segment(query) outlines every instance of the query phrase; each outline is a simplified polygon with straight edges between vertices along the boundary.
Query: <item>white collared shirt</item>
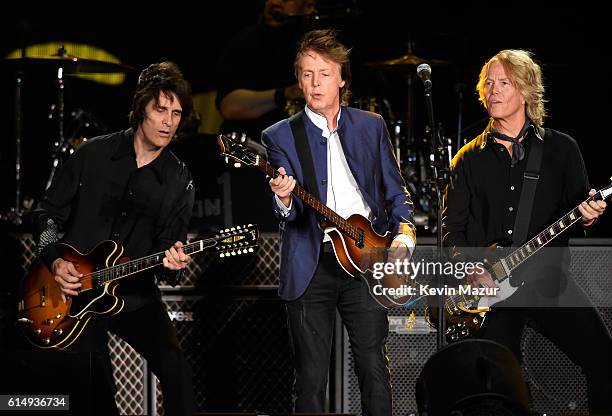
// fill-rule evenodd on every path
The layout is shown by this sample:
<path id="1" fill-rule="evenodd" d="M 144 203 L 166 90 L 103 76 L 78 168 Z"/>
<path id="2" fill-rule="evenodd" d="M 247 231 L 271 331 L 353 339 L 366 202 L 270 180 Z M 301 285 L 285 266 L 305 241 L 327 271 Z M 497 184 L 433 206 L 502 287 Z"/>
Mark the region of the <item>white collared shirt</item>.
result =
<path id="1" fill-rule="evenodd" d="M 354 214 L 359 214 L 364 217 L 370 219 L 372 211 L 366 202 L 359 188 L 346 159 L 337 130 L 330 131 L 328 127 L 326 118 L 314 112 L 306 106 L 305 113 L 309 118 L 318 128 L 322 130 L 322 136 L 327 139 L 327 192 L 326 205 L 337 213 L 342 217 L 346 219 Z M 342 111 L 340 110 L 337 117 L 336 126 L 338 126 Z"/>
<path id="2" fill-rule="evenodd" d="M 327 139 L 327 192 L 326 205 L 343 218 L 346 219 L 354 214 L 359 214 L 371 221 L 372 211 L 365 200 L 349 167 L 341 144 L 337 129 L 342 112 L 340 108 L 336 121 L 336 130 L 330 131 L 325 117 L 316 113 L 306 106 L 305 113 L 315 126 L 322 130 L 322 136 Z M 400 234 L 396 237 L 412 250 L 415 245 L 411 238 Z M 292 201 L 287 209 L 275 194 L 277 204 L 283 215 L 288 216 L 292 206 Z M 331 241 L 330 237 L 326 234 L 323 241 Z"/>

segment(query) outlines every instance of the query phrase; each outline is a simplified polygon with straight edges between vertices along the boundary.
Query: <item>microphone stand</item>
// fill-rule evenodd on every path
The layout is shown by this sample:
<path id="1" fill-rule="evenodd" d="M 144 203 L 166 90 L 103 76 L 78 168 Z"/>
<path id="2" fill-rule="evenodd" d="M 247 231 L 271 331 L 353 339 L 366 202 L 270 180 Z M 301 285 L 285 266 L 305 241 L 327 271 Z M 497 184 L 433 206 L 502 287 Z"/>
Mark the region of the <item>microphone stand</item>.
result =
<path id="1" fill-rule="evenodd" d="M 457 84 L 455 89 L 457 93 L 458 97 L 458 116 L 457 123 L 458 121 L 457 131 L 456 146 L 454 150 L 456 154 L 463 145 L 462 140 L 463 102 L 463 91 L 465 87 L 465 84 Z"/>
<path id="2" fill-rule="evenodd" d="M 63 68 L 59 66 L 57 73 L 57 108 L 58 128 L 58 139 L 56 143 L 56 146 L 52 153 L 53 157 L 52 166 L 45 188 L 46 191 L 51 185 L 61 162 L 61 155 L 67 151 L 67 139 L 64 134 L 64 93 L 65 87 L 63 77 Z M 58 49 L 58 56 L 67 56 L 66 50 L 62 44 Z"/>
<path id="3" fill-rule="evenodd" d="M 435 190 L 437 201 L 437 247 L 436 260 L 441 263 L 442 257 L 442 194 L 443 190 L 450 180 L 450 168 L 448 160 L 446 146 L 440 135 L 441 128 L 437 128 L 435 123 L 433 102 L 432 95 L 432 84 L 429 78 L 424 84 L 424 95 L 429 126 L 429 132 L 432 158 L 430 160 L 433 176 L 431 182 Z M 437 349 L 440 350 L 445 344 L 446 325 L 445 322 L 445 295 L 441 293 L 436 296 L 437 300 L 438 313 L 437 320 Z M 437 283 L 437 287 L 444 287 L 442 279 L 444 277 L 441 275 L 436 278 Z"/>

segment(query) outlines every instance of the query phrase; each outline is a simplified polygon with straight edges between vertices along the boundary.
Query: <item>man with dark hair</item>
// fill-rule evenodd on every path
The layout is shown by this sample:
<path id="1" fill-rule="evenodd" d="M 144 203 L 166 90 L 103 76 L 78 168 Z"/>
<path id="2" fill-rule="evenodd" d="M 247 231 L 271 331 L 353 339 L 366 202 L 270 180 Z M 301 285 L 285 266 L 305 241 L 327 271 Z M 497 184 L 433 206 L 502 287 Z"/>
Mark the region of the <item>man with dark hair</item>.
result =
<path id="1" fill-rule="evenodd" d="M 394 237 L 391 247 L 404 252 L 414 247 L 416 239 L 412 222 L 412 203 L 395 159 L 384 120 L 379 115 L 340 105 L 342 96 L 348 94 L 350 75 L 348 51 L 337 39 L 334 30 L 317 30 L 306 33 L 300 44 L 295 62 L 295 72 L 306 102 L 306 108 L 291 118 L 283 120 L 264 130 L 262 140 L 267 148 L 270 162 L 278 168 L 280 175 L 269 182 L 274 194 L 274 210 L 280 221 L 281 237 L 279 295 L 285 301 L 295 368 L 294 403 L 296 412 L 325 412 L 325 396 L 330 359 L 332 338 L 337 308 L 348 332 L 357 370 L 364 415 L 392 415 L 392 397 L 386 353 L 386 340 L 388 333 L 387 311 L 372 298 L 364 279 L 350 277 L 336 262 L 329 238 L 319 227 L 315 212 L 291 195 L 297 181 L 303 185 L 312 180 L 312 191 L 343 219 L 357 213 L 370 220 L 375 231 L 382 235 L 389 231 Z M 302 162 L 312 156 L 313 171 L 310 175 Z M 305 146 L 298 145 L 298 140 L 303 140 Z"/>
<path id="2" fill-rule="evenodd" d="M 94 413 L 103 415 L 118 414 L 113 396 L 114 386 L 107 345 L 109 331 L 121 337 L 143 356 L 160 381 L 164 398 L 164 407 L 167 415 L 191 415 L 194 405 L 191 370 L 180 349 L 175 329 L 171 323 L 155 282 L 156 278 L 176 284 L 191 259 L 182 250 L 194 200 L 194 187 L 189 170 L 167 147 L 180 129 L 191 119 L 192 105 L 189 85 L 174 62 L 164 62 L 151 65 L 141 73 L 133 100 L 130 121 L 132 128 L 89 140 L 71 156 L 33 213 L 34 234 L 42 260 L 52 272 L 61 288 L 63 298 L 79 295 L 80 275 L 74 264 L 61 258 L 58 250 L 53 243 L 62 241 L 85 253 L 103 240 L 114 240 L 125 248 L 124 256 L 134 259 L 165 250 L 164 267 L 126 280 L 118 286 L 117 295 L 125 300 L 125 306 L 119 315 L 92 320 L 74 344 L 69 347 L 73 350 L 92 353 L 94 367 L 102 368 L 103 376 L 93 377 Z"/>
<path id="3" fill-rule="evenodd" d="M 542 126 L 545 118 L 544 91 L 541 68 L 532 58 L 531 53 L 521 50 L 502 50 L 483 65 L 477 86 L 480 100 L 490 116 L 490 121 L 483 133 L 464 146 L 453 159 L 451 167 L 455 175 L 454 183 L 447 188 L 444 200 L 443 232 L 445 245 L 449 247 L 456 258 L 466 258 L 469 247 L 483 247 L 502 240 L 512 240 L 514 246 L 519 247 L 553 224 L 551 229 L 568 227 L 560 218 L 579 204 L 580 218 L 574 218 L 585 227 L 591 226 L 607 207 L 604 201 L 580 202 L 597 192 L 589 188 L 587 172 L 578 144 L 567 134 Z M 516 271 L 521 274 L 514 286 L 520 286 L 511 297 L 495 305 L 487 314 L 480 336 L 503 344 L 521 358 L 521 334 L 528 323 L 547 337 L 581 367 L 587 379 L 590 414 L 612 414 L 612 341 L 609 332 L 589 300 L 571 277 L 567 265 L 569 234 L 554 231 L 555 239 L 551 243 L 556 249 L 545 248 Z M 517 220 L 517 209 L 523 206 L 522 193 L 528 178 L 536 178 L 537 186 L 532 199 L 526 198 L 533 206 L 530 216 Z M 488 271 L 470 274 L 467 279 L 472 286 L 494 288 L 496 284 Z M 539 165 L 530 163 L 532 154 L 539 155 Z"/>

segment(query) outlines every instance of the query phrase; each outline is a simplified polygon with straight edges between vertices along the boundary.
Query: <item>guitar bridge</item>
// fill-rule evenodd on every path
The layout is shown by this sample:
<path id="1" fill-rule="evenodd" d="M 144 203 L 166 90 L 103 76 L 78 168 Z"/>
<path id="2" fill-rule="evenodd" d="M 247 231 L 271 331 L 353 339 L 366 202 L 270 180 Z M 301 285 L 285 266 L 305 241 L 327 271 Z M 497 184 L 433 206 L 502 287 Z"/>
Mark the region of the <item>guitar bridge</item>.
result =
<path id="1" fill-rule="evenodd" d="M 46 298 L 47 288 L 46 286 L 42 286 L 40 292 L 40 306 L 42 307 L 46 307 Z"/>

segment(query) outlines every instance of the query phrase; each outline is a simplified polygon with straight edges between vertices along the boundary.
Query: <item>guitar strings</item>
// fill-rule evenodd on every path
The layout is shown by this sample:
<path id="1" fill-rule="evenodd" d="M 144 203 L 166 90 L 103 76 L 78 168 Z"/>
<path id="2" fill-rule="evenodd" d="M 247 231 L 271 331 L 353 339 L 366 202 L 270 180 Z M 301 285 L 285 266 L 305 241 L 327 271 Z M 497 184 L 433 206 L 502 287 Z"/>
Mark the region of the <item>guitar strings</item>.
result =
<path id="1" fill-rule="evenodd" d="M 112 277 L 113 273 L 119 270 L 120 268 L 131 267 L 126 265 L 132 264 L 132 266 L 141 263 L 149 262 L 155 257 L 163 255 L 165 252 L 160 252 L 138 259 L 126 263 L 117 264 L 101 270 L 98 270 L 85 274 L 81 277 L 80 282 L 88 282 L 96 278 L 103 278 L 105 274 L 111 275 L 107 277 Z M 206 244 L 237 235 L 236 233 L 228 235 L 214 237 L 207 239 L 201 240 L 187 244 L 182 248 L 185 250 L 191 250 L 201 244 Z M 24 294 L 24 299 L 36 295 L 40 292 L 40 288 Z M 144 270 L 158 266 L 160 263 L 144 268 L 140 269 L 122 276 L 121 277 L 127 276 Z M 81 290 L 81 292 L 86 292 L 94 287 L 91 287 Z M 206 248 L 214 247 L 212 245 Z M 188 254 L 192 254 L 195 252 L 190 252 Z"/>

